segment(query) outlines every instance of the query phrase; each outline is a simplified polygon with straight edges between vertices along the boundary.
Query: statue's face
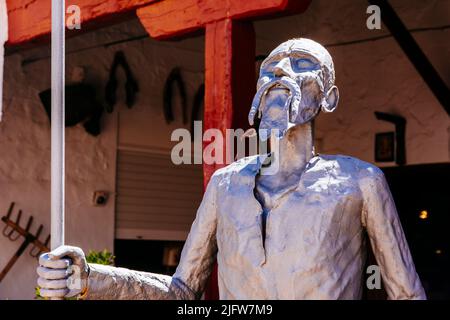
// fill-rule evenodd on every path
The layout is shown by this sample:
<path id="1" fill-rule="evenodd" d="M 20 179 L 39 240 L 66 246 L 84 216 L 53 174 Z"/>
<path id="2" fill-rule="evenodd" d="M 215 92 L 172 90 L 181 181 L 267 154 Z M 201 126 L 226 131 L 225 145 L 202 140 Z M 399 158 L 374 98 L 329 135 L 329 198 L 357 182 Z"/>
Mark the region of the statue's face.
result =
<path id="1" fill-rule="evenodd" d="M 261 140 L 267 140 L 272 129 L 278 129 L 278 138 L 283 137 L 289 128 L 309 122 L 319 113 L 320 109 L 326 112 L 334 111 L 337 105 L 339 95 L 338 90 L 334 83 L 334 69 L 331 57 L 325 48 L 312 40 L 304 39 L 295 39 L 283 43 L 270 53 L 261 65 L 259 78 L 257 86 L 257 92 L 253 101 L 249 116 L 250 125 L 252 125 L 256 116 L 260 119 L 259 131 Z"/>

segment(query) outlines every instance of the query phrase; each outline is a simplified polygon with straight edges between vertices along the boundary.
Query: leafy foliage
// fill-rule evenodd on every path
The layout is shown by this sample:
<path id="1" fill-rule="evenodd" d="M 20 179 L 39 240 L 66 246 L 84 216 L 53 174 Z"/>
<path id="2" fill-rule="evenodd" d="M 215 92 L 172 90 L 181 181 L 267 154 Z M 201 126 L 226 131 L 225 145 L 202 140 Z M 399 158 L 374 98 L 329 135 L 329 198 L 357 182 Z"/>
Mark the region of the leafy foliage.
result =
<path id="1" fill-rule="evenodd" d="M 88 263 L 92 263 L 104 265 L 114 265 L 115 256 L 112 253 L 105 249 L 106 250 L 100 251 L 95 251 L 91 250 L 86 257 L 86 259 Z"/>

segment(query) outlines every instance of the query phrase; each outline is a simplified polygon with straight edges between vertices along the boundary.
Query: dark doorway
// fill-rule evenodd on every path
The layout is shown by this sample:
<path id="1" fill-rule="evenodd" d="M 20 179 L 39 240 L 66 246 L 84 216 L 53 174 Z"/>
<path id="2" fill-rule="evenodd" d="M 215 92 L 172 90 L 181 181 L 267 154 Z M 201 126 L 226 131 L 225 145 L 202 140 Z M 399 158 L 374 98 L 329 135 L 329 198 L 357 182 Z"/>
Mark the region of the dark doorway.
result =
<path id="1" fill-rule="evenodd" d="M 171 275 L 174 273 L 179 260 L 179 255 L 184 244 L 182 241 L 166 241 L 144 240 L 127 240 L 115 239 L 115 263 L 117 267 L 122 267 L 142 271 Z"/>
<path id="2" fill-rule="evenodd" d="M 431 164 L 429 165 L 416 165 L 384 168 L 383 170 L 392 192 L 402 224 L 417 270 L 427 294 L 428 299 L 450 299 L 450 281 L 448 273 L 450 268 L 450 164 Z"/>

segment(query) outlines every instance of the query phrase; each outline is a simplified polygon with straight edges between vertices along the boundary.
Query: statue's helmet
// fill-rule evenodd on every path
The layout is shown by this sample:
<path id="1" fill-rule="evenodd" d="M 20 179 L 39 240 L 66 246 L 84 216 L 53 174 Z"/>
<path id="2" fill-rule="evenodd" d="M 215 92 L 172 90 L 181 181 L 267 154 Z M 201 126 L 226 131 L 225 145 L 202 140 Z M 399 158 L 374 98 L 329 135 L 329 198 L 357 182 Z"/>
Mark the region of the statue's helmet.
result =
<path id="1" fill-rule="evenodd" d="M 252 126 L 257 115 L 261 120 L 261 125 L 267 129 L 278 128 L 283 135 L 290 127 L 311 121 L 320 111 L 333 112 L 338 105 L 339 93 L 335 83 L 335 74 L 333 60 L 328 51 L 321 44 L 309 39 L 299 38 L 289 40 L 281 44 L 271 52 L 261 65 L 256 94 L 249 113 L 249 122 Z M 266 120 L 264 122 L 264 113 L 267 113 Z"/>

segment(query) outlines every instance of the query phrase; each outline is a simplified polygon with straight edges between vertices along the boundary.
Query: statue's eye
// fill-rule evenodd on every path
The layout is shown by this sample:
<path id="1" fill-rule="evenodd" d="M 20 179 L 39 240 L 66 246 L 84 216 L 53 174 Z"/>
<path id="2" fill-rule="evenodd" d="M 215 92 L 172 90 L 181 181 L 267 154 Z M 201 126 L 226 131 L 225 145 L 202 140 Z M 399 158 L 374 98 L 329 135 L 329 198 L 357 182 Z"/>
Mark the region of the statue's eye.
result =
<path id="1" fill-rule="evenodd" d="M 280 61 L 275 60 L 270 62 L 265 63 L 262 67 L 262 71 L 265 72 L 272 72 L 274 68 L 278 63 Z"/>
<path id="2" fill-rule="evenodd" d="M 299 59 L 295 59 L 294 63 L 293 63 L 297 70 L 301 71 L 306 70 L 312 70 L 317 68 L 317 65 L 312 61 L 308 59 L 301 58 Z"/>

